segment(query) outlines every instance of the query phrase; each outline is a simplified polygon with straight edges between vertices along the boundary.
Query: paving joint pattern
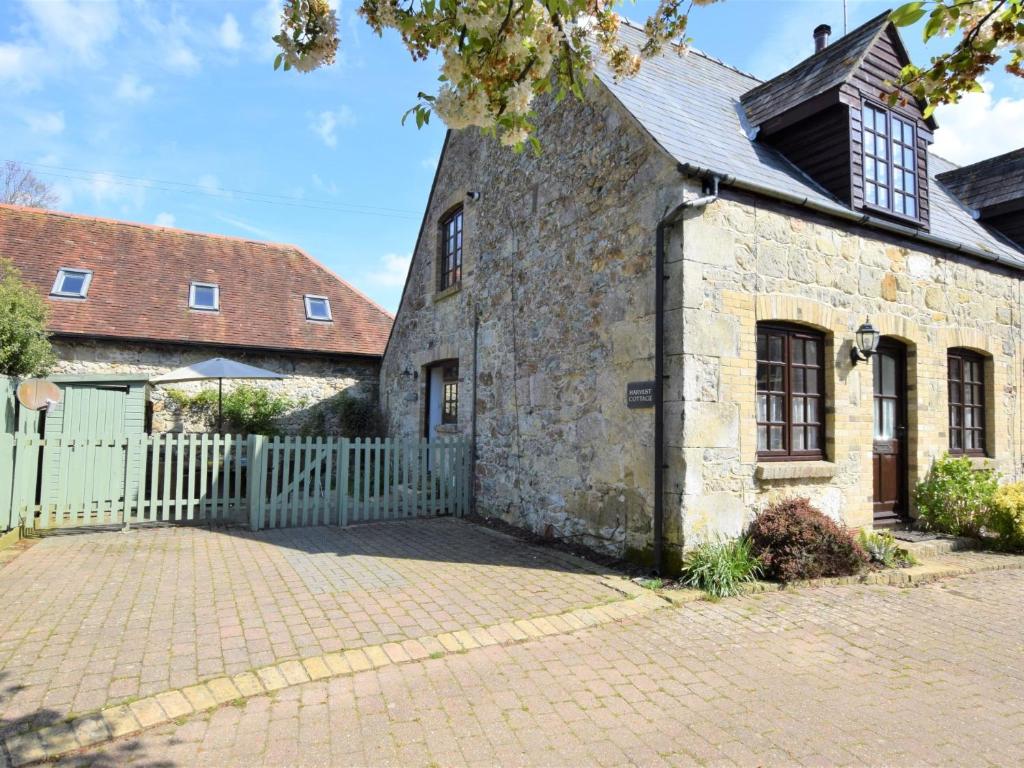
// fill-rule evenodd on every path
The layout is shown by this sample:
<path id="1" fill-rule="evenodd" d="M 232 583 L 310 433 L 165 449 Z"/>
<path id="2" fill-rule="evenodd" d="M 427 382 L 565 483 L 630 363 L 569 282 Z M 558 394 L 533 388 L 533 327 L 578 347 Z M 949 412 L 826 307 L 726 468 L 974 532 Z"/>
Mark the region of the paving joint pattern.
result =
<path id="1" fill-rule="evenodd" d="M 290 659 L 235 675 L 216 678 L 180 689 L 166 691 L 78 716 L 40 729 L 8 735 L 2 743 L 12 766 L 18 767 L 51 760 L 196 714 L 314 681 L 355 674 L 391 665 L 414 663 L 428 658 L 435 659 L 493 645 L 515 645 L 554 635 L 565 634 L 644 615 L 671 605 L 664 597 L 626 581 L 609 580 L 620 590 L 632 596 L 625 600 L 575 609 L 562 613 L 508 621 L 487 627 L 477 627 L 407 640 L 344 650 L 298 660 Z"/>

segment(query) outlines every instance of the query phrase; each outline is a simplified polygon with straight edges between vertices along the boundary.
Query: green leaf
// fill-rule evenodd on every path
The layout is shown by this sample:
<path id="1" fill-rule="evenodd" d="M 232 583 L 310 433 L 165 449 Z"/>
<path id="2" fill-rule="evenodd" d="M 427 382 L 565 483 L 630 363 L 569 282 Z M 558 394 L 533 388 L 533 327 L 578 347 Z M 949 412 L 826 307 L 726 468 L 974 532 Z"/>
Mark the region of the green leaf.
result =
<path id="1" fill-rule="evenodd" d="M 923 34 L 924 40 L 928 40 L 935 36 L 940 30 L 944 21 L 945 13 L 945 8 L 939 7 L 934 10 L 925 26 Z"/>
<path id="2" fill-rule="evenodd" d="M 284 54 L 282 53 L 278 53 L 274 60 L 274 64 L 273 66 L 275 71 L 279 69 L 282 63 Z"/>
<path id="3" fill-rule="evenodd" d="M 920 20 L 926 13 L 923 0 L 907 3 L 893 10 L 890 15 L 890 19 L 896 26 L 908 26 L 913 24 Z"/>

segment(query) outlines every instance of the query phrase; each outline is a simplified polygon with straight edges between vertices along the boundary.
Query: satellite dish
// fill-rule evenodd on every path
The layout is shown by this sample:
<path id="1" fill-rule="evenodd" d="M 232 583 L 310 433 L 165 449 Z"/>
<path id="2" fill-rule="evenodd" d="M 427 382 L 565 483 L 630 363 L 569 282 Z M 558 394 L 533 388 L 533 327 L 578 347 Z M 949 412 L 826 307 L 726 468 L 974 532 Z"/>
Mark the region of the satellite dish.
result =
<path id="1" fill-rule="evenodd" d="M 40 410 L 47 407 L 52 403 L 61 401 L 61 392 L 58 386 L 52 382 L 43 379 L 31 378 L 20 383 L 16 392 L 19 403 L 24 407 L 31 410 Z"/>

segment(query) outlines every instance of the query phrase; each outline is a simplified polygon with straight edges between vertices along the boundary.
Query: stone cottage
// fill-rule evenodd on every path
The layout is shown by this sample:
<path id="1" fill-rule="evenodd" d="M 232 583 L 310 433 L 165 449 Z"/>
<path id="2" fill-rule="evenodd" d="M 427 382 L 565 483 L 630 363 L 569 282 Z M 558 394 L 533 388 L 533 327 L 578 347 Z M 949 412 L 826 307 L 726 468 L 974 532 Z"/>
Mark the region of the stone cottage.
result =
<path id="1" fill-rule="evenodd" d="M 995 465 L 1008 479 L 1021 476 L 1022 416 L 1020 405 L 1024 189 L 1021 152 L 962 169 L 928 151 L 936 125 L 915 102 L 891 107 L 881 94 L 909 58 L 886 13 L 829 45 L 826 26 L 814 30 L 815 53 L 767 83 L 696 51 L 649 60 L 637 77 L 618 82 L 602 67 L 586 101 L 537 108 L 543 155 L 513 154 L 472 129 L 447 136 L 382 369 L 382 403 L 392 430 L 409 435 L 463 434 L 474 441 L 476 509 L 537 531 L 671 566 L 684 547 L 709 536 L 738 534 L 771 497 L 800 493 L 850 527 L 894 526 L 912 521 L 911 489 L 946 450 Z M 639 46 L 643 31 L 624 25 L 623 38 Z"/>
<path id="2" fill-rule="evenodd" d="M 47 300 L 50 311 L 49 331 L 59 360 L 53 373 L 66 378 L 70 375 L 148 378 L 201 360 L 222 356 L 287 375 L 284 380 L 259 383 L 289 398 L 297 405 L 281 426 L 295 431 L 310 419 L 329 419 L 330 413 L 317 406 L 344 392 L 376 398 L 381 356 L 393 318 L 384 310 L 297 247 L 0 204 L 0 257 L 10 259 Z M 160 387 L 149 388 L 151 432 L 198 431 L 206 425 L 188 419 Z M 193 391 L 209 384 L 172 385 Z"/>

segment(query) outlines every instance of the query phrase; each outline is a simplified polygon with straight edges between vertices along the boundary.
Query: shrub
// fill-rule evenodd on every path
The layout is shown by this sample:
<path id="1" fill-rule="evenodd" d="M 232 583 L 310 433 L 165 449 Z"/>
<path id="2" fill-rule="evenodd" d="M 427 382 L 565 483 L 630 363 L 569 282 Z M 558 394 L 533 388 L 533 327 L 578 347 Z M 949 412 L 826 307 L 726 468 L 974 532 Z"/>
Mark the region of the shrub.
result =
<path id="1" fill-rule="evenodd" d="M 33 287 L 23 280 L 19 271 L 7 258 L 0 257 L 0 374 L 11 376 L 42 375 L 57 361 L 45 329 L 48 317 L 48 309 L 44 300 Z"/>
<path id="2" fill-rule="evenodd" d="M 858 542 L 869 557 L 871 563 L 887 568 L 899 568 L 917 564 L 916 558 L 906 548 L 901 547 L 893 535 L 887 531 L 870 532 L 863 530 L 859 533 Z"/>
<path id="3" fill-rule="evenodd" d="M 754 555 L 759 557 L 766 577 L 784 582 L 822 577 L 852 575 L 858 572 L 867 562 L 867 555 L 849 531 L 829 518 L 816 508 L 805 498 L 789 498 L 770 504 L 752 522 L 749 533 Z"/>
<path id="4" fill-rule="evenodd" d="M 715 599 L 739 594 L 744 584 L 755 580 L 761 574 L 761 565 L 757 557 L 753 555 L 750 541 L 745 537 L 729 541 L 718 540 L 701 543 L 684 556 L 681 581 L 685 584 L 702 590 Z"/>
<path id="5" fill-rule="evenodd" d="M 223 393 L 223 424 L 225 432 L 260 435 L 273 435 L 281 433 L 275 421 L 295 405 L 291 399 L 273 393 L 262 387 L 246 384 L 240 384 Z M 192 396 L 180 390 L 170 389 L 166 395 L 181 409 L 190 411 L 201 416 L 211 428 L 216 428 L 218 409 L 218 389 L 205 389 Z"/>
<path id="6" fill-rule="evenodd" d="M 914 495 L 920 520 L 928 529 L 959 536 L 978 536 L 988 516 L 998 484 L 996 473 L 988 468 L 975 470 L 967 457 L 954 458 L 946 454 L 934 463 L 926 479 L 916 487 Z"/>
<path id="7" fill-rule="evenodd" d="M 319 403 L 310 409 L 300 429 L 301 434 L 309 436 L 334 434 L 350 438 L 364 438 L 385 437 L 385 432 L 380 412 L 375 399 L 368 397 L 361 397 L 345 391 Z"/>
<path id="8" fill-rule="evenodd" d="M 986 529 L 997 537 L 998 544 L 1004 548 L 1017 550 L 1024 549 L 1024 481 L 1000 486 L 993 495 L 991 507 L 985 521 Z"/>

